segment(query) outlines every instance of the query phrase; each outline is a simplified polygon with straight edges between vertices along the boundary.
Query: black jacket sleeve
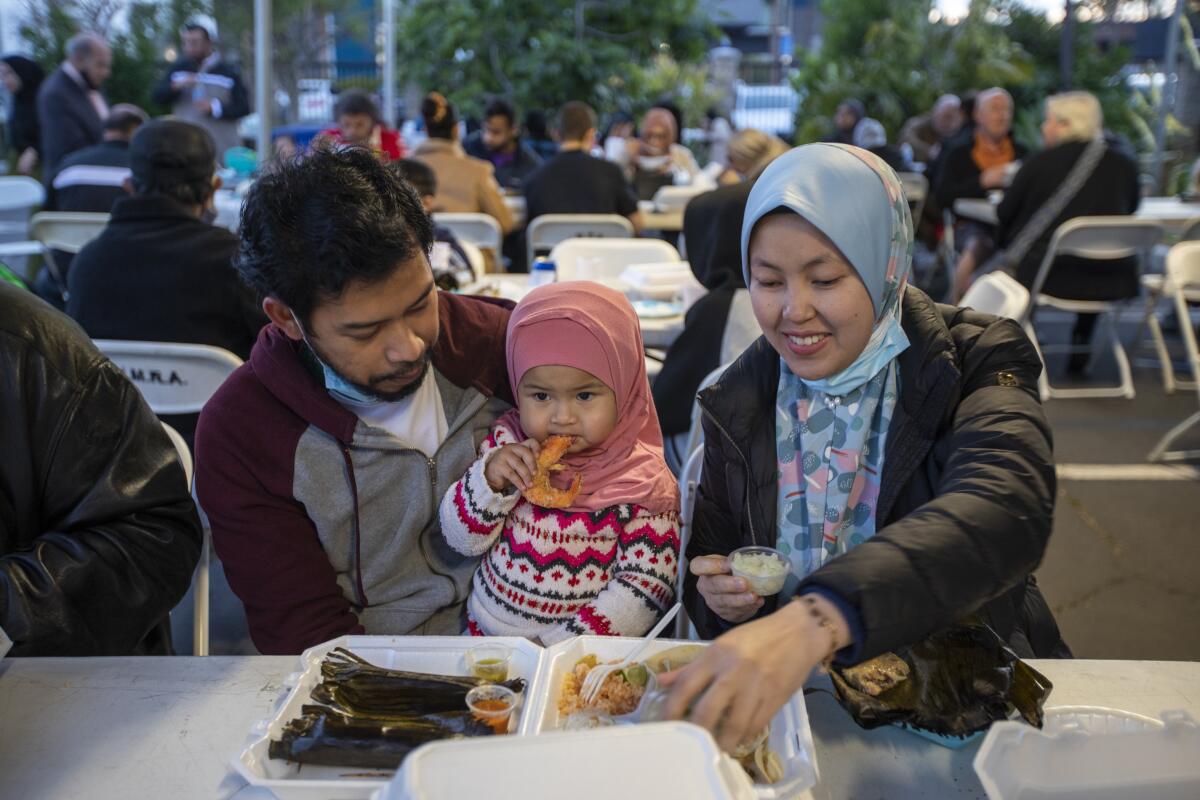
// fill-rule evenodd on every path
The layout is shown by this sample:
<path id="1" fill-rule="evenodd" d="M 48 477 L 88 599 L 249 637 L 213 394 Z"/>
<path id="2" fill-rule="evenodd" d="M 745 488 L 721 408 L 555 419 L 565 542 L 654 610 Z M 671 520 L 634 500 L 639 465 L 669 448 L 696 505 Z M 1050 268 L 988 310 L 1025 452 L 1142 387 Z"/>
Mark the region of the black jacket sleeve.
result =
<path id="1" fill-rule="evenodd" d="M 96 358 L 95 367 L 74 386 L 55 386 L 55 372 L 49 371 L 45 396 L 29 398 L 47 410 L 38 414 L 30 435 L 41 480 L 40 514 L 42 530 L 30 547 L 0 555 L 0 624 L 14 642 L 13 656 L 131 654 L 186 593 L 200 552 L 201 528 L 177 454 L 160 424 L 131 383 L 110 362 Z"/>
<path id="2" fill-rule="evenodd" d="M 248 93 L 240 71 L 233 67 L 222 64 L 219 71 L 225 74 L 233 80 L 229 103 L 222 109 L 221 120 L 237 120 L 248 115 L 251 111 Z"/>
<path id="3" fill-rule="evenodd" d="M 1042 558 L 1051 530 L 1056 484 L 1050 429 L 1037 396 L 1036 382 L 1041 366 L 1035 350 L 1015 322 L 1002 319 L 986 326 L 963 356 L 963 391 L 949 428 L 935 446 L 937 457 L 946 459 L 933 499 L 879 531 L 875 536 L 814 572 L 801 586 L 818 585 L 836 594 L 858 610 L 864 627 L 861 657 L 868 658 L 913 642 L 972 613 L 1025 580 Z"/>
<path id="4" fill-rule="evenodd" d="M 77 114 L 72 111 L 71 104 L 76 101 L 64 93 L 60 81 L 39 92 L 37 103 L 42 143 L 41 152 L 44 172 L 43 180 L 49 186 L 63 158 L 70 153 L 94 143 L 94 139 Z M 78 102 L 89 102 L 85 99 Z"/>
<path id="5" fill-rule="evenodd" d="M 169 109 L 178 99 L 181 92 L 172 87 L 172 77 L 176 71 L 183 69 L 179 61 L 171 64 L 152 90 L 152 100 L 157 104 Z"/>
<path id="6" fill-rule="evenodd" d="M 979 198 L 987 195 L 980 183 L 980 173 L 971 156 L 971 146 L 967 144 L 960 144 L 947 154 L 946 160 L 941 170 L 936 193 L 937 201 L 942 208 L 952 210 L 954 201 L 960 198 Z"/>

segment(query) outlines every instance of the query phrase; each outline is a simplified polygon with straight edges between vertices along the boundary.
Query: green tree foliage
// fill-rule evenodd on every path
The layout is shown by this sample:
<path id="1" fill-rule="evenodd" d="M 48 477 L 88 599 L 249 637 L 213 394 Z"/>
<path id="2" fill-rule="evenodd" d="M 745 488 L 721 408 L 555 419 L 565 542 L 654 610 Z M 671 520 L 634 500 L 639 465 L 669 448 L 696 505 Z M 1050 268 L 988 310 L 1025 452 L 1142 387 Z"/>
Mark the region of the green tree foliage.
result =
<path id="1" fill-rule="evenodd" d="M 400 80 L 411 80 L 424 89 L 440 89 L 465 114 L 479 114 L 489 96 L 504 96 L 522 109 L 553 109 L 568 99 L 586 100 L 601 109 L 622 108 L 637 111 L 655 98 L 639 96 L 651 81 L 642 65 L 652 65 L 659 54 L 668 54 L 676 64 L 700 62 L 710 43 L 710 25 L 697 14 L 697 0 L 504 0 L 413 0 L 399 25 Z"/>
<path id="2" fill-rule="evenodd" d="M 897 137 L 905 119 L 928 110 L 938 95 L 1001 86 L 1012 92 L 1018 110 L 1017 135 L 1029 145 L 1039 145 L 1038 123 L 1044 97 L 1060 90 L 1059 67 L 1060 26 L 1009 0 L 972 0 L 967 16 L 954 25 L 930 18 L 933 0 L 822 0 L 826 28 L 822 50 L 798 53 L 799 69 L 793 81 L 801 96 L 797 138 L 800 142 L 817 140 L 832 131 L 831 116 L 842 99 L 855 97 L 863 101 L 870 115 L 881 120 L 891 138 Z M 1092 91 L 1100 97 L 1110 126 L 1122 133 L 1131 133 L 1136 125 L 1119 73 L 1129 54 L 1119 50 L 1103 55 L 1093 42 L 1093 22 L 1076 24 L 1073 87 Z"/>
<path id="3" fill-rule="evenodd" d="M 30 45 L 34 59 L 49 73 L 65 58 L 65 43 L 77 32 L 91 31 L 106 37 L 113 51 L 112 74 L 104 88 L 110 103 L 128 102 L 136 104 L 151 113 L 163 113 L 168 110 L 154 104 L 150 95 L 164 65 L 163 49 L 177 42 L 177 32 L 183 20 L 195 13 L 208 11 L 208 4 L 203 0 L 176 0 L 163 4 L 149 0 L 135 0 L 126 4 L 120 0 L 27 0 L 26 18 L 20 32 Z M 118 29 L 112 21 L 120 10 L 125 10 L 126 24 Z"/>

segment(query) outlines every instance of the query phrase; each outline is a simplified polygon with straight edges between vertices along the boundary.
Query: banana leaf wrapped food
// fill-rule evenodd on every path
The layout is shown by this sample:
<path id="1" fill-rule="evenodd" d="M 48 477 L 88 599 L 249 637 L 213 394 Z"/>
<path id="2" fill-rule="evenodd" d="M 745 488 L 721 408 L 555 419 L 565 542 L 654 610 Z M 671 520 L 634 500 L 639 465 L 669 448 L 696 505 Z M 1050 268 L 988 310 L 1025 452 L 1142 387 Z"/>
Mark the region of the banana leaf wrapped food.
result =
<path id="1" fill-rule="evenodd" d="M 479 719 L 467 708 L 466 695 L 471 689 L 489 682 L 480 679 L 393 670 L 379 667 L 340 647 L 328 654 L 321 664 L 322 681 L 311 692 L 312 703 L 302 705 L 300 716 L 286 723 L 278 739 L 269 742 L 269 757 L 305 764 L 396 770 L 408 753 L 423 743 L 440 739 L 494 735 L 495 730 L 490 723 Z M 517 678 L 500 684 L 518 693 L 524 690 L 525 680 Z"/>
<path id="2" fill-rule="evenodd" d="M 916 644 L 848 668 L 833 668 L 831 676 L 838 701 L 865 730 L 894 722 L 944 737 L 964 738 L 989 727 L 991 723 L 1018 715 L 1032 726 L 1041 728 L 1044 704 L 1053 686 L 1046 678 L 1016 656 L 992 629 L 979 621 L 967 621 L 943 630 Z"/>

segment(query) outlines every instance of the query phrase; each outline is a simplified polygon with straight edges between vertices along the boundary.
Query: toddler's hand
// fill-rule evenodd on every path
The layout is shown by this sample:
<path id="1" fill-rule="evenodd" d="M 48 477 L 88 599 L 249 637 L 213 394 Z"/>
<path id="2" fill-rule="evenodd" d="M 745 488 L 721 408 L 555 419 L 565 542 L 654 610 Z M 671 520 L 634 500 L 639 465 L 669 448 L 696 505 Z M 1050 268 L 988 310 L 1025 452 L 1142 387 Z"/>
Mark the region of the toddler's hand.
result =
<path id="1" fill-rule="evenodd" d="M 500 492 L 511 486 L 520 491 L 525 491 L 530 487 L 537 469 L 537 460 L 540 449 L 539 443 L 533 439 L 528 439 L 523 442 L 505 445 L 489 457 L 485 468 L 484 477 L 493 491 Z"/>

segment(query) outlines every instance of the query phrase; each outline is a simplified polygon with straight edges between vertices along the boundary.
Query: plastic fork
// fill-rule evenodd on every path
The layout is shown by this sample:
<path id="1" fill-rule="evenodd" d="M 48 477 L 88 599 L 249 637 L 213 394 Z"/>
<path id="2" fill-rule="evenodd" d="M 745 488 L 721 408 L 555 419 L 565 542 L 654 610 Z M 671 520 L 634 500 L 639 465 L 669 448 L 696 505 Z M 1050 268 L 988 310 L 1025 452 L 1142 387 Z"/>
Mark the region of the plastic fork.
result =
<path id="1" fill-rule="evenodd" d="M 612 674 L 636 663 L 647 648 L 672 620 L 682 606 L 677 602 L 658 623 L 649 632 L 638 647 L 622 661 L 614 664 L 599 664 L 589 671 L 581 687 L 580 695 L 586 704 L 592 703 L 606 679 Z"/>

